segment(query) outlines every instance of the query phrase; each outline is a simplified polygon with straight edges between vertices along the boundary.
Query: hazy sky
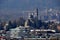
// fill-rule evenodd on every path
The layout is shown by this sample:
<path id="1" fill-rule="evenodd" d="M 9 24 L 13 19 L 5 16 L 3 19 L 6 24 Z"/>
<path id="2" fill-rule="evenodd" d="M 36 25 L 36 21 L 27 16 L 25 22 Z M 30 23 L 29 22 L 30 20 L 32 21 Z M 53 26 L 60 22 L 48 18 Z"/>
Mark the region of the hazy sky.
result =
<path id="1" fill-rule="evenodd" d="M 0 9 L 22 9 L 20 10 L 28 9 L 37 8 L 35 7 L 39 8 L 50 7 L 54 8 L 52 7 L 60 7 L 60 0 L 0 0 Z"/>
<path id="2" fill-rule="evenodd" d="M 57 7 L 55 8 L 60 7 L 60 0 L 0 0 L 0 12 L 1 14 L 5 14 L 9 13 L 10 14 L 17 13 L 18 12 L 19 14 L 20 10 L 31 10 L 37 8 L 46 8 L 44 7 L 53 8 Z"/>

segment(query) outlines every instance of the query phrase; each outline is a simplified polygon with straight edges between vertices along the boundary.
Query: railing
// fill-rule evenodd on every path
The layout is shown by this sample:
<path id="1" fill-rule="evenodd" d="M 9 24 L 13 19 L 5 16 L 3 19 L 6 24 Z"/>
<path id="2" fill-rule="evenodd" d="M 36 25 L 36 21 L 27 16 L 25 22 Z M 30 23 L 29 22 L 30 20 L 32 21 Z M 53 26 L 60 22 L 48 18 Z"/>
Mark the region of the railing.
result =
<path id="1" fill-rule="evenodd" d="M 24 38 L 24 40 L 60 40 L 59 38 Z"/>

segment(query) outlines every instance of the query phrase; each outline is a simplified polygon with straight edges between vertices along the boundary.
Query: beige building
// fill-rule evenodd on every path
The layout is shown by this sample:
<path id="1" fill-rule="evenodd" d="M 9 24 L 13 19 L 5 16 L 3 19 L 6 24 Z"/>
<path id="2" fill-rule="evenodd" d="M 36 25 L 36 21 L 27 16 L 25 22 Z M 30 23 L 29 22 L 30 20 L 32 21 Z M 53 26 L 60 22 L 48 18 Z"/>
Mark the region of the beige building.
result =
<path id="1" fill-rule="evenodd" d="M 60 24 L 59 25 L 58 23 L 57 28 L 60 32 Z"/>

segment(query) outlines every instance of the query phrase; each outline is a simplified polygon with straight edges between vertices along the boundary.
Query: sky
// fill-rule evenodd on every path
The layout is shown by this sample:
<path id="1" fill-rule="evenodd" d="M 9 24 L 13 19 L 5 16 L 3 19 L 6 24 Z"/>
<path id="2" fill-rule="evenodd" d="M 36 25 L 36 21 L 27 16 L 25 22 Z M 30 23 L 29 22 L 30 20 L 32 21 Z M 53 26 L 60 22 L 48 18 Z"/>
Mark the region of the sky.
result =
<path id="1" fill-rule="evenodd" d="M 8 15 L 13 14 L 11 15 L 17 14 L 17 11 L 19 14 L 20 11 L 25 10 L 31 10 L 37 8 L 59 8 L 60 6 L 60 0 L 0 0 L 0 16 L 2 14 L 6 15 L 7 13 Z"/>
<path id="2" fill-rule="evenodd" d="M 42 8 L 46 7 L 51 8 L 49 7 L 53 8 L 56 7 L 60 7 L 60 0 L 0 0 L 0 9 L 10 9 L 8 10 L 13 9 L 19 9 L 23 10 L 35 8 Z"/>

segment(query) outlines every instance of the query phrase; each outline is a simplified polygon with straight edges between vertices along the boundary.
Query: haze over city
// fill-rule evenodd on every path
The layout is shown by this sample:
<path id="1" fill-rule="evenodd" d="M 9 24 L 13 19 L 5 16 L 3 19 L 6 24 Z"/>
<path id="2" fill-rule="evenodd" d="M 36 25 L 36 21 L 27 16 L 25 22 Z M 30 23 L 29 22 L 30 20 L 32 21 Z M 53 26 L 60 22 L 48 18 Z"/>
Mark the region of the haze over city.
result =
<path id="1" fill-rule="evenodd" d="M 0 0 L 0 15 L 1 19 L 7 18 L 6 19 L 10 18 L 14 19 L 12 18 L 18 18 L 21 14 L 21 16 L 24 15 L 28 15 L 24 13 L 23 15 L 21 12 L 21 11 L 25 11 L 29 10 L 29 11 L 33 10 L 37 8 L 41 8 L 38 10 L 41 10 L 45 8 L 52 8 L 56 9 L 54 8 L 60 9 L 60 0 Z"/>

